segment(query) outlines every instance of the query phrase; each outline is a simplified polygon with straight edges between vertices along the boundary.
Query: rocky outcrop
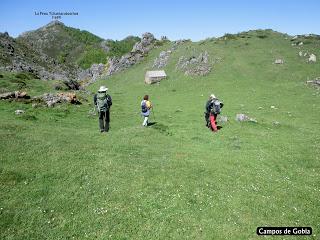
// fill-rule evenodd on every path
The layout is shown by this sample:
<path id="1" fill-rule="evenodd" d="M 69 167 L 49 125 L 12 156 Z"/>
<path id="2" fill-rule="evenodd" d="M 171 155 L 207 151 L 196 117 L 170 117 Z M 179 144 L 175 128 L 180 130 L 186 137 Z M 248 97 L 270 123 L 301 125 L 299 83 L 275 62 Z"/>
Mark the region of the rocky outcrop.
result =
<path id="1" fill-rule="evenodd" d="M 8 92 L 0 94 L 0 98 L 1 100 L 6 99 L 30 99 L 30 96 L 26 93 L 28 92 L 14 91 L 12 92 Z"/>
<path id="2" fill-rule="evenodd" d="M 152 68 L 155 68 L 160 69 L 164 67 L 168 64 L 170 56 L 178 47 L 180 45 L 185 43 L 189 41 L 190 40 L 178 40 L 173 42 L 172 43 L 171 48 L 165 51 L 160 52 L 159 57 L 157 57 L 154 61 Z"/>
<path id="3" fill-rule="evenodd" d="M 142 37 L 141 41 L 136 43 L 133 47 L 133 48 L 131 52 L 136 53 L 141 52 L 139 53 L 146 54 L 153 48 L 153 43 L 157 40 L 154 37 L 154 35 L 148 32 L 147 32 L 143 34 Z"/>
<path id="4" fill-rule="evenodd" d="M 154 42 L 155 44 L 156 40 L 153 35 L 153 34 L 147 32 L 142 35 L 142 37 L 141 41 L 136 43 L 133 47 L 132 51 L 129 53 L 119 58 L 116 57 L 109 59 L 108 64 L 107 62 L 108 69 L 105 76 L 109 76 L 115 73 L 123 70 L 141 61 L 148 52 L 154 47 Z"/>
<path id="5" fill-rule="evenodd" d="M 106 64 L 109 66 L 107 71 L 106 75 L 109 76 L 117 72 L 119 72 L 130 67 L 131 66 L 139 62 L 146 56 L 139 51 L 137 52 L 132 52 L 125 55 L 120 58 L 116 58 L 116 57 L 109 59 L 108 63 Z"/>
<path id="6" fill-rule="evenodd" d="M 49 107 L 53 107 L 58 103 L 66 103 L 77 104 L 81 104 L 81 103 L 77 98 L 76 94 L 74 93 L 67 92 L 63 93 L 59 93 L 55 94 L 50 93 L 46 93 L 40 96 L 35 96 L 37 97 L 32 98 L 32 101 L 43 103 L 47 106 Z"/>
<path id="7" fill-rule="evenodd" d="M 169 60 L 170 54 L 173 52 L 170 50 L 166 51 L 164 51 L 160 52 L 159 57 L 155 59 L 152 67 L 154 68 L 158 68 L 158 69 L 162 68 L 166 66 Z"/>
<path id="8" fill-rule="evenodd" d="M 313 53 L 308 52 L 310 51 L 299 51 L 298 53 L 299 57 L 304 57 L 305 61 L 308 63 L 315 63 L 317 62 L 317 58 L 315 54 Z"/>
<path id="9" fill-rule="evenodd" d="M 175 69 L 183 71 L 186 75 L 197 76 L 195 75 L 202 76 L 206 75 L 211 71 L 212 67 L 209 61 L 209 55 L 206 50 L 205 52 L 201 53 L 200 53 L 198 57 L 192 56 L 188 58 L 184 56 L 180 57 Z"/>
<path id="10" fill-rule="evenodd" d="M 151 33 L 143 33 L 141 41 L 136 43 L 130 53 L 125 54 L 121 57 L 114 57 L 110 58 L 106 64 L 93 64 L 90 69 L 86 70 L 87 71 L 82 72 L 84 79 L 89 77 L 91 79 L 84 85 L 88 85 L 96 81 L 97 79 L 109 76 L 128 68 L 144 59 L 148 52 L 153 48 L 156 41 L 157 41 Z"/>

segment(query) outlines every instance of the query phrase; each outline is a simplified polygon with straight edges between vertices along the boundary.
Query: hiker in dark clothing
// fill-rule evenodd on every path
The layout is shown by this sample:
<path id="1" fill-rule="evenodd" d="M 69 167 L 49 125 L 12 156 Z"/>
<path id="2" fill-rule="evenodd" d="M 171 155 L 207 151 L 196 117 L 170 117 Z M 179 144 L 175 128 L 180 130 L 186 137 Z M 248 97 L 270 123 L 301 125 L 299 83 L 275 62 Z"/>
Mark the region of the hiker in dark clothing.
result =
<path id="1" fill-rule="evenodd" d="M 211 129 L 211 130 L 216 132 L 218 130 L 217 128 L 216 121 L 218 114 L 220 114 L 222 108 L 224 104 L 216 98 L 214 94 L 211 94 L 208 101 L 207 102 L 205 108 L 206 108 L 205 117 L 206 122 L 206 126 Z"/>
<path id="2" fill-rule="evenodd" d="M 99 122 L 100 132 L 107 132 L 109 131 L 110 115 L 110 108 L 112 105 L 112 99 L 110 95 L 106 93 L 108 89 L 104 86 L 101 86 L 98 91 L 98 93 L 94 95 L 94 104 L 96 107 L 98 111 L 99 117 Z"/>

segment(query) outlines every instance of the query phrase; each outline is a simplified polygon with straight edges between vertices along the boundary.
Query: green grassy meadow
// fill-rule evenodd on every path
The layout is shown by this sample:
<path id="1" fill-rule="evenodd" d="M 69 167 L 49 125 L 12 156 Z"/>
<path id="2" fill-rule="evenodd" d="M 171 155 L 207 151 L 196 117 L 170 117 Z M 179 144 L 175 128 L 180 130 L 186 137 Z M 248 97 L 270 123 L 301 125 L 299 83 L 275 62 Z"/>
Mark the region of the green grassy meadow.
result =
<path id="1" fill-rule="evenodd" d="M 169 78 L 156 85 L 144 85 L 144 75 L 160 52 L 171 47 L 170 42 L 153 50 L 143 62 L 111 77 L 89 86 L 88 90 L 94 93 L 100 85 L 106 85 L 113 100 L 111 111 L 111 130 L 106 134 L 99 133 L 97 116 L 87 114 L 93 107 L 92 96 L 88 96 L 82 105 L 59 105 L 54 108 L 32 108 L 30 103 L 0 101 L 0 239 L 231 239 L 261 239 L 255 234 L 258 226 L 312 226 L 313 236 L 297 237 L 279 237 L 279 239 L 318 239 L 320 235 L 320 175 L 319 171 L 320 163 L 320 100 L 319 89 L 305 85 L 305 81 L 320 76 L 320 63 L 309 64 L 297 54 L 300 50 L 311 51 L 320 56 L 319 40 L 298 47 L 292 46 L 290 40 L 280 34 L 267 31 L 267 38 L 260 38 L 248 33 L 249 37 L 226 40 L 210 40 L 179 45 L 178 49 L 172 53 L 166 71 Z M 219 58 L 210 74 L 204 77 L 189 77 L 174 68 L 179 57 L 207 50 L 211 58 Z M 206 129 L 203 115 L 205 102 L 211 92 L 224 101 L 223 115 L 230 119 L 217 134 Z M 140 113 L 140 102 L 144 94 L 149 94 L 155 109 L 150 121 L 157 123 L 147 128 L 143 128 Z M 41 86 L 29 79 L 31 94 L 41 94 L 51 88 L 45 81 Z M 244 113 L 256 119 L 257 123 L 235 121 L 236 113 Z M 8 89 L 16 86 L 9 81 L 14 78 L 4 74 L 0 84 Z M 272 64 L 276 58 L 283 58 L 285 63 L 281 65 Z M 14 115 L 16 109 L 27 110 L 24 115 Z"/>

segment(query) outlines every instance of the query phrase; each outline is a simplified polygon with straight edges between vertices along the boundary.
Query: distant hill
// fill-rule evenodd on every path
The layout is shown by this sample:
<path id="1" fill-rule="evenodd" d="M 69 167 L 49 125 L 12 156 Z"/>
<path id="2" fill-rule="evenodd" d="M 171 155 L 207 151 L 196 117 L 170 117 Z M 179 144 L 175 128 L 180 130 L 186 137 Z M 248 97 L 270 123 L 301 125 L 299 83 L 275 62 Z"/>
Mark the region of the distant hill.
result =
<path id="1" fill-rule="evenodd" d="M 43 79 L 64 79 L 75 78 L 78 73 L 78 69 L 75 65 L 66 63 L 61 65 L 55 58 L 49 56 L 43 52 L 29 44 L 22 39 L 21 38 L 15 39 L 11 37 L 6 33 L 0 33 L 0 65 L 2 71 L 17 72 L 28 72 L 33 74 L 37 77 Z"/>
<path id="2" fill-rule="evenodd" d="M 135 43 L 140 40 L 138 37 L 129 37 L 121 41 L 105 40 L 87 31 L 65 26 L 62 22 L 57 21 L 53 21 L 48 24 L 36 30 L 23 33 L 18 38 L 19 40 L 28 44 L 38 51 L 47 55 L 52 58 L 56 59 L 58 63 L 64 64 L 65 63 L 78 65 L 84 69 L 89 68 L 94 63 L 106 63 L 108 56 L 120 56 L 130 51 Z"/>

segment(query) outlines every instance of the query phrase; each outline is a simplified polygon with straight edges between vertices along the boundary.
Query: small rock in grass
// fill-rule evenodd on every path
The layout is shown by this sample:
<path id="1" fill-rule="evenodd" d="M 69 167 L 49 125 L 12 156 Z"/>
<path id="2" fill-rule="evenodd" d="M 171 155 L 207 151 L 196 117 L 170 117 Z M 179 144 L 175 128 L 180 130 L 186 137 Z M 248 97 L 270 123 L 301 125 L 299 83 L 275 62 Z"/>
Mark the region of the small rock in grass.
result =
<path id="1" fill-rule="evenodd" d="M 281 59 L 276 59 L 274 63 L 277 64 L 283 64 L 285 62 Z"/>
<path id="2" fill-rule="evenodd" d="M 312 54 L 309 56 L 308 62 L 316 62 L 316 55 Z"/>
<path id="3" fill-rule="evenodd" d="M 247 115 L 243 114 L 237 114 L 236 117 L 236 121 L 242 122 L 243 121 L 248 121 L 249 119 L 249 117 Z"/>
<path id="4" fill-rule="evenodd" d="M 228 117 L 226 116 L 221 116 L 221 114 L 218 118 L 218 120 L 220 123 L 224 123 L 228 122 Z"/>
<path id="5" fill-rule="evenodd" d="M 257 123 L 257 120 L 253 118 L 251 118 L 247 121 L 254 123 Z"/>
<path id="6" fill-rule="evenodd" d="M 19 110 L 19 109 L 15 111 L 15 114 L 18 115 L 25 113 L 25 111 L 23 110 Z"/>
<path id="7" fill-rule="evenodd" d="M 241 113 L 242 114 L 237 114 L 236 117 L 236 121 L 243 122 L 244 122 L 244 121 L 257 123 L 257 120 L 253 118 L 251 118 L 246 115 Z"/>

